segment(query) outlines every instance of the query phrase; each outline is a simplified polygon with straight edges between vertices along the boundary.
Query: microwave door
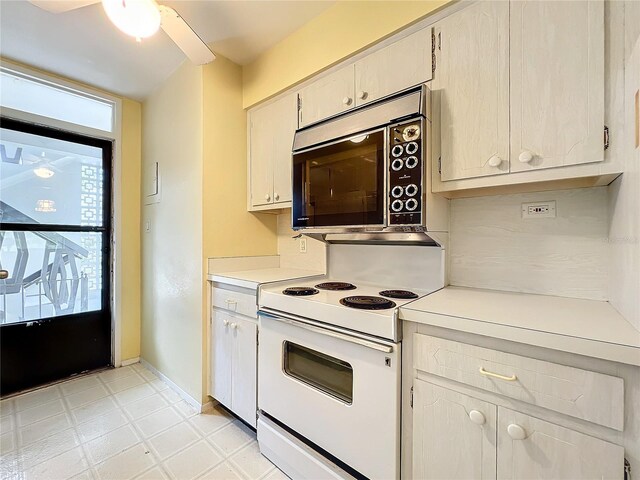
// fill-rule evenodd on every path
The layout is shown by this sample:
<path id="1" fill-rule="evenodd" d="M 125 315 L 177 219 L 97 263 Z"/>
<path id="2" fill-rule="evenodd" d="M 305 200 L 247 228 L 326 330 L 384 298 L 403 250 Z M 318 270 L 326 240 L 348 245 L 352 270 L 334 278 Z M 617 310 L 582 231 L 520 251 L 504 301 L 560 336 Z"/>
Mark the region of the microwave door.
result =
<path id="1" fill-rule="evenodd" d="M 385 201 L 385 130 L 381 129 L 293 154 L 293 200 L 292 223 L 294 228 L 369 226 L 380 226 L 384 225 Z"/>

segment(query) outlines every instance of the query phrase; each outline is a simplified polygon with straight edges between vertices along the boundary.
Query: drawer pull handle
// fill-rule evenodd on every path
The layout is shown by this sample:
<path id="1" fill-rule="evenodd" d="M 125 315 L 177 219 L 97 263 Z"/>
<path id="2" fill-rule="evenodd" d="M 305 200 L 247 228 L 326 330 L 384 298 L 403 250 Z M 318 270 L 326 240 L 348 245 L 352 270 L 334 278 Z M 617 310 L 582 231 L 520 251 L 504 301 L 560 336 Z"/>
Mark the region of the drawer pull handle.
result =
<path id="1" fill-rule="evenodd" d="M 491 372 L 487 371 L 482 367 L 480 367 L 479 372 L 480 374 L 485 376 L 492 377 L 507 381 L 514 381 L 518 380 L 516 375 L 506 376 Z"/>
<path id="2" fill-rule="evenodd" d="M 482 425 L 485 424 L 486 420 L 484 414 L 477 410 L 471 410 L 469 413 L 469 417 L 472 422 L 478 425 Z"/>

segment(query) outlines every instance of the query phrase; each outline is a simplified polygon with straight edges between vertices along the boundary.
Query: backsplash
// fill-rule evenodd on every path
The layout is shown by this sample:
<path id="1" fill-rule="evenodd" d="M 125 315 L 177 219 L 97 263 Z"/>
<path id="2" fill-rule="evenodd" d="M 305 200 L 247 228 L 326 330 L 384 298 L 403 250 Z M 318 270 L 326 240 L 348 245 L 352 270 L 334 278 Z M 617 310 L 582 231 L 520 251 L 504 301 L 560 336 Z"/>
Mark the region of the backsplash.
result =
<path id="1" fill-rule="evenodd" d="M 308 251 L 302 254 L 299 250 L 299 240 L 292 238 L 297 234 L 290 228 L 291 222 L 291 216 L 290 209 L 286 209 L 284 213 L 278 215 L 277 224 L 277 235 L 278 253 L 280 256 L 280 266 L 283 268 L 293 268 L 322 271 L 326 272 L 326 246 L 323 242 L 306 237 Z"/>
<path id="2" fill-rule="evenodd" d="M 581 189 L 460 199 L 451 200 L 449 280 L 452 285 L 601 300 L 607 300 L 608 276 L 608 231 L 607 186 Z M 556 200 L 556 218 L 522 219 L 521 203 Z"/>

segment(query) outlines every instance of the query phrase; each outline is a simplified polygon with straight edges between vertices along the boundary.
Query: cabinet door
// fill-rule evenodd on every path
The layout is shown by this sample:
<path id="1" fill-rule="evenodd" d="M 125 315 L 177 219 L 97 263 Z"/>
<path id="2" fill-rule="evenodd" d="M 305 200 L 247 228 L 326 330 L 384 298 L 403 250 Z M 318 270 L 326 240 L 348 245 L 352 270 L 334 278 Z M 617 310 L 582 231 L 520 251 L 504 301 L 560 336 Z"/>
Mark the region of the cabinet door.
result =
<path id="1" fill-rule="evenodd" d="M 361 105 L 425 82 L 432 78 L 432 44 L 431 29 L 427 28 L 414 33 L 362 59 L 355 64 L 355 84 L 356 106 Z"/>
<path id="2" fill-rule="evenodd" d="M 513 479 L 551 479 L 555 480 L 602 479 L 623 479 L 624 449 L 608 442 L 504 408 L 500 406 L 498 418 L 498 480 Z"/>
<path id="3" fill-rule="evenodd" d="M 232 411 L 249 424 L 255 428 L 256 424 L 257 400 L 257 323 L 235 316 L 231 320 L 231 328 L 233 332 L 234 342 L 232 369 Z"/>
<path id="4" fill-rule="evenodd" d="M 510 36 L 511 46 L 510 63 L 511 85 L 511 172 L 603 161 L 604 157 L 603 135 L 604 119 L 604 1 L 535 1 L 512 2 Z"/>
<path id="5" fill-rule="evenodd" d="M 509 2 L 478 2 L 436 23 L 434 27 L 436 47 L 436 67 L 432 83 L 434 106 L 434 118 L 440 118 L 441 181 L 509 173 L 509 73 L 508 69 L 509 51 Z"/>
<path id="6" fill-rule="evenodd" d="M 214 308 L 211 313 L 212 317 L 211 322 L 211 350 L 210 354 L 211 396 L 228 408 L 232 409 L 232 372 L 233 350 L 233 339 L 230 326 L 231 318 L 228 313 Z"/>
<path id="7" fill-rule="evenodd" d="M 414 380 L 413 473 L 413 478 L 424 480 L 437 479 L 459 479 L 463 480 L 480 479 L 496 479 L 496 406 L 492 404 L 419 380 Z"/>
<path id="8" fill-rule="evenodd" d="M 309 125 L 318 121 L 343 112 L 353 108 L 354 104 L 354 66 L 350 65 L 321 78 L 309 85 L 303 88 L 299 93 L 301 104 L 299 120 L 300 128 Z"/>
<path id="9" fill-rule="evenodd" d="M 273 126 L 274 121 L 268 108 L 264 107 L 254 109 L 249 112 L 249 148 L 250 192 L 251 198 L 250 203 L 252 207 L 266 205 L 273 203 L 273 184 L 274 166 L 273 153 L 274 149 Z"/>
<path id="10" fill-rule="evenodd" d="M 298 123 L 298 116 L 297 95 L 293 93 L 286 96 L 269 106 L 272 113 L 271 123 L 273 130 L 274 143 L 273 162 L 274 173 L 273 182 L 273 191 L 274 203 L 280 204 L 284 202 L 291 202 L 292 198 L 292 181 L 291 177 L 292 159 L 292 150 L 294 134 Z"/>

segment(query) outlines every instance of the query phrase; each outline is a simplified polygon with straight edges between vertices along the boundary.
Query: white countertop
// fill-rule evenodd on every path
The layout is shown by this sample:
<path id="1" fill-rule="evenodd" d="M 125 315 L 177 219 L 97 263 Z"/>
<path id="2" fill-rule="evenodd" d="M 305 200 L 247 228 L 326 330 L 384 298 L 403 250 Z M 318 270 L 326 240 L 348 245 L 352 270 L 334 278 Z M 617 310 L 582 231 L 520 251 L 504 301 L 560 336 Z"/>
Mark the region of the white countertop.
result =
<path id="1" fill-rule="evenodd" d="M 266 268 L 216 273 L 207 275 L 207 279 L 211 281 L 228 284 L 251 289 L 257 289 L 259 285 L 267 283 L 324 275 L 324 272 L 308 270 L 274 267 L 276 268 Z"/>
<path id="2" fill-rule="evenodd" d="M 400 318 L 404 320 L 513 341 L 640 366 L 640 334 L 609 302 L 459 287 L 447 287 L 400 308 Z"/>

